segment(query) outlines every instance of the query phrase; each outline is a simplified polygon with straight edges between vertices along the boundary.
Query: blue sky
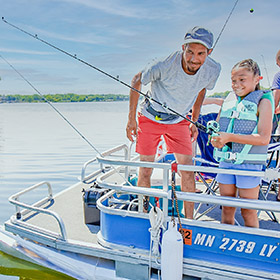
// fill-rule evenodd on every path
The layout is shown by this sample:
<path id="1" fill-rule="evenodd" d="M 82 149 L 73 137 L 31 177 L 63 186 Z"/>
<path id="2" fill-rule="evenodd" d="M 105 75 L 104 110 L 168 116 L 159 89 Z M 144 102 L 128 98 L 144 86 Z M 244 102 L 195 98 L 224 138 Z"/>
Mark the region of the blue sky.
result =
<path id="1" fill-rule="evenodd" d="M 1 8 L 1 17 L 14 24 L 67 51 L 117 77 L 129 84 L 133 76 L 142 69 L 153 59 L 167 56 L 174 51 L 181 49 L 183 38 L 187 30 L 196 25 L 204 26 L 212 30 L 216 39 L 236 0 L 90 0 L 0 0 Z M 103 75 L 10 27 L 1 20 L 0 25 L 0 54 L 6 59 L 19 71 L 43 94 L 50 93 L 106 93 L 129 94 L 129 89 Z M 224 91 L 231 89 L 230 72 L 233 65 L 240 60 L 251 57 L 259 63 L 264 77 L 261 85 L 268 87 L 272 82 L 273 76 L 279 69 L 275 63 L 275 54 L 280 49 L 279 20 L 280 0 L 239 0 L 235 9 L 211 57 L 222 64 L 222 71 L 214 90 L 208 93 Z M 24 81 L 4 62 L 0 59 L 0 94 L 34 94 L 34 90 Z M 252 14 L 249 9 L 255 9 Z"/>

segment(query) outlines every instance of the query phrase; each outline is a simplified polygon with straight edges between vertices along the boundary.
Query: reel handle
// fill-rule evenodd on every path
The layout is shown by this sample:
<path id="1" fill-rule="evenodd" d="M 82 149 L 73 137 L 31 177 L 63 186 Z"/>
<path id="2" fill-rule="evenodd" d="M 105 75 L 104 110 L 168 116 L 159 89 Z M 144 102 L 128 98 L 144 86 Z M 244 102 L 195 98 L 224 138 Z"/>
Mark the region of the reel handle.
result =
<path id="1" fill-rule="evenodd" d="M 219 134 L 220 126 L 218 122 L 214 120 L 210 120 L 212 121 L 207 122 L 206 130 L 206 133 L 210 134 L 209 135 L 209 140 L 208 138 L 207 146 L 208 146 L 210 142 L 212 137 L 220 135 Z M 228 146 L 230 149 L 232 145 L 231 142 L 229 142 L 224 145 Z"/>

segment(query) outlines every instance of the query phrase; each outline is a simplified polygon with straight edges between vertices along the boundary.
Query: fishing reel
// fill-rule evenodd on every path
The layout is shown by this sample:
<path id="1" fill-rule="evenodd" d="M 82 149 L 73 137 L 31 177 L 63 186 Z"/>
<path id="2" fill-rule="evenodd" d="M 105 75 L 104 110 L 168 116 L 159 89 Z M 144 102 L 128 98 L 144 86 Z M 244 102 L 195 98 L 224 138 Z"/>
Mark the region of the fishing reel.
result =
<path id="1" fill-rule="evenodd" d="M 220 127 L 219 123 L 214 120 L 210 120 L 212 121 L 208 121 L 207 124 L 206 129 L 206 133 L 210 134 L 209 135 L 209 138 L 207 144 L 208 146 L 210 142 L 212 137 L 214 136 L 218 136 L 219 135 L 218 133 L 220 129 Z"/>
<path id="2" fill-rule="evenodd" d="M 213 120 L 212 120 L 208 122 L 207 121 L 206 133 L 207 133 L 212 136 L 217 136 L 212 134 L 218 134 L 218 133 L 220 129 L 219 123 Z"/>

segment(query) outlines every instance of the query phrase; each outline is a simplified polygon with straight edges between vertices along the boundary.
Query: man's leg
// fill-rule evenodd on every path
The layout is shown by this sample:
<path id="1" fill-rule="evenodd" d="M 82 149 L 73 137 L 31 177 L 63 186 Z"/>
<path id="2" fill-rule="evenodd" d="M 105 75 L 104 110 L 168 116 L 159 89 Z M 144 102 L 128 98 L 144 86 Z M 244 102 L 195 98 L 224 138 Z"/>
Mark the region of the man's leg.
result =
<path id="1" fill-rule="evenodd" d="M 153 169 L 152 168 L 140 167 L 139 170 L 138 178 L 138 182 L 137 185 L 143 187 L 150 187 L 151 185 L 151 177 Z M 155 158 L 155 155 L 140 155 L 140 161 L 144 161 L 153 162 Z"/>
<path id="2" fill-rule="evenodd" d="M 181 181 L 181 190 L 187 192 L 195 192 L 194 172 L 184 171 L 180 171 Z M 175 153 L 174 154 L 178 164 L 192 165 L 192 157 L 191 155 L 187 155 Z M 193 219 L 194 204 L 193 202 L 188 202 L 184 201 L 185 217 L 191 219 Z"/>
<path id="3" fill-rule="evenodd" d="M 136 151 L 140 156 L 141 161 L 153 162 L 155 158 L 158 143 L 160 142 L 161 136 L 161 126 L 157 123 L 151 120 L 140 114 L 139 113 L 138 120 L 137 138 L 136 147 Z M 138 182 L 138 186 L 146 187 L 150 187 L 151 183 L 150 180 L 152 172 L 152 168 L 139 167 Z"/>
<path id="4" fill-rule="evenodd" d="M 151 177 L 153 169 L 152 168 L 140 167 L 139 170 L 137 186 L 144 187 L 150 187 L 151 185 Z M 149 197 L 147 196 L 145 196 L 143 200 L 143 209 L 141 203 L 139 203 L 139 210 L 144 212 L 148 212 L 149 204 Z M 153 162 L 155 158 L 155 155 L 140 155 L 140 161 L 144 161 Z M 141 197 L 140 195 L 139 199 Z"/>

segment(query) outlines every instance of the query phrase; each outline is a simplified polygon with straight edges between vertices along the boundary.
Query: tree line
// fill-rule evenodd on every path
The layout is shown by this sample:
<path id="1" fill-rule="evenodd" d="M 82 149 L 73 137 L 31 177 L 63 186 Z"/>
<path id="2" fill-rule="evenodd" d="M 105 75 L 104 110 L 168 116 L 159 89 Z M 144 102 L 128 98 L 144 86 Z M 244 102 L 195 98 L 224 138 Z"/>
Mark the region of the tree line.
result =
<path id="1" fill-rule="evenodd" d="M 207 97 L 221 98 L 225 99 L 227 96 L 231 91 L 229 90 L 227 91 L 221 92 L 217 92 L 210 95 Z M 261 88 L 260 86 L 261 90 L 269 90 L 271 89 L 267 88 L 261 86 Z"/>
<path id="2" fill-rule="evenodd" d="M 226 91 L 224 92 L 214 93 L 208 96 L 208 97 L 221 98 L 225 99 L 230 92 L 231 91 Z"/>
<path id="3" fill-rule="evenodd" d="M 12 95 L 0 95 L 0 102 L 3 103 L 34 103 L 45 102 L 44 98 L 48 100 L 50 102 L 56 103 L 57 102 L 88 102 L 111 101 L 124 101 L 129 100 L 129 96 L 127 95 L 111 94 L 90 94 L 86 95 L 80 94 L 82 95 L 71 93 L 67 93 L 69 94 L 51 94 L 43 95 L 44 99 L 43 97 L 37 94 L 29 95 L 22 95 L 18 94 Z"/>
<path id="4" fill-rule="evenodd" d="M 15 94 L 5 95 L 0 95 L 0 103 L 36 103 L 45 102 L 44 98 L 49 101 L 53 103 L 60 102 L 64 103 L 65 102 L 97 102 L 104 101 L 102 102 L 117 101 L 129 101 L 129 95 L 111 94 L 86 94 L 88 95 L 80 94 L 69 93 L 67 94 L 47 94 L 43 97 L 38 94 L 28 95 Z M 225 98 L 230 91 L 215 93 L 209 97 L 220 97 Z"/>
<path id="5" fill-rule="evenodd" d="M 34 103 L 45 102 L 44 98 L 49 101 L 53 103 L 58 102 L 97 102 L 104 101 L 102 102 L 117 101 L 129 101 L 129 95 L 113 94 L 87 94 L 89 95 L 69 93 L 67 94 L 51 94 L 43 95 L 44 97 L 43 99 L 39 94 L 27 95 L 22 95 L 18 94 L 12 95 L 0 95 L 0 103 Z M 226 91 L 224 92 L 216 92 L 207 97 L 214 97 L 225 98 L 231 91 Z M 263 89 L 267 89 L 262 87 L 261 87 Z"/>

